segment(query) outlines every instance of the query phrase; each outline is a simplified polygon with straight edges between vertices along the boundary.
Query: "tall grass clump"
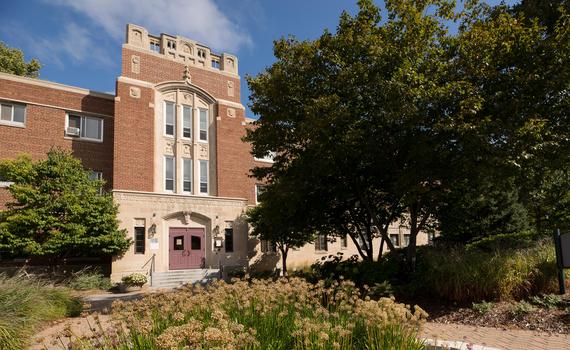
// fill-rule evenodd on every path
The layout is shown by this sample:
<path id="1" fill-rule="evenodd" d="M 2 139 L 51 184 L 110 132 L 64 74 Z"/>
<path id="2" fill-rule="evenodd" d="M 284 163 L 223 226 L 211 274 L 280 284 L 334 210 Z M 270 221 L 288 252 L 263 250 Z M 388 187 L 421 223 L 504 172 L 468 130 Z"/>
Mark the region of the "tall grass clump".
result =
<path id="1" fill-rule="evenodd" d="M 29 343 L 38 326 L 45 322 L 68 316 L 77 316 L 81 310 L 81 302 L 73 298 L 68 289 L 51 285 L 47 282 L 37 278 L 15 277 L 10 278 L 4 275 L 0 275 L 0 349 L 24 349 Z"/>
<path id="2" fill-rule="evenodd" d="M 69 280 L 68 285 L 71 288 L 75 290 L 93 290 L 91 289 L 108 290 L 114 286 L 110 279 L 110 278 L 104 276 L 100 271 L 96 270 L 87 269 L 83 269 L 73 274 L 72 278 Z"/>
<path id="3" fill-rule="evenodd" d="M 345 349 L 424 349 L 424 345 L 416 339 L 418 329 L 427 316 L 423 310 L 399 304 L 390 298 L 382 298 L 377 301 L 364 298 L 352 282 L 334 283 L 326 288 L 324 283 L 312 284 L 298 278 L 273 280 L 234 280 L 231 284 L 216 282 L 206 287 L 195 286 L 169 293 L 149 295 L 138 301 L 114 303 L 112 317 L 115 323 L 114 332 L 99 332 L 98 336 L 89 335 L 81 339 L 72 339 L 74 348 L 93 349 L 97 348 L 116 349 Z"/>
<path id="4" fill-rule="evenodd" d="M 415 287 L 431 294 L 437 297 L 459 302 L 469 302 L 485 300 L 508 300 L 525 298 L 540 293 L 549 293 L 554 291 L 556 287 L 556 261 L 554 248 L 552 242 L 548 240 L 543 240 L 524 248 L 510 248 L 506 247 L 489 250 L 476 248 L 468 249 L 459 246 L 453 247 L 431 247 L 424 250 L 418 260 L 420 262 L 414 280 Z"/>

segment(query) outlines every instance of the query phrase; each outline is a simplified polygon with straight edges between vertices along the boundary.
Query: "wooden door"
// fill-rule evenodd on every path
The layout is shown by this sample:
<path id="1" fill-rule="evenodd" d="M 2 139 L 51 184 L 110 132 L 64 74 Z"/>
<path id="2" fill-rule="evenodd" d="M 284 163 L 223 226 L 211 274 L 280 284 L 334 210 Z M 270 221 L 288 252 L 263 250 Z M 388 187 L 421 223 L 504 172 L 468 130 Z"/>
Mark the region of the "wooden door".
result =
<path id="1" fill-rule="evenodd" d="M 169 269 L 173 270 L 178 269 L 190 269 L 203 267 L 203 261 L 205 257 L 204 231 L 203 229 L 187 228 L 171 228 L 169 231 Z"/>

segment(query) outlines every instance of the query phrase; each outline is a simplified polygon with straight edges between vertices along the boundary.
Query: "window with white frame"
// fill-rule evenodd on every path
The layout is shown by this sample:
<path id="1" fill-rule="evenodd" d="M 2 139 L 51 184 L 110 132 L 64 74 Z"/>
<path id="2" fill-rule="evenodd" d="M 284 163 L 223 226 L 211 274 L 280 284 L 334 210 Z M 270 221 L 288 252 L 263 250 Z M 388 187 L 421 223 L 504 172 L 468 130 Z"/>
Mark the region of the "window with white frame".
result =
<path id="1" fill-rule="evenodd" d="M 164 168 L 165 172 L 165 190 L 170 192 L 174 192 L 175 188 L 175 161 L 173 157 L 169 156 L 165 156 L 164 158 L 165 160 L 165 164 Z"/>
<path id="2" fill-rule="evenodd" d="M 208 139 L 208 110 L 206 109 L 199 109 L 199 140 L 202 141 L 207 141 Z"/>
<path id="3" fill-rule="evenodd" d="M 183 192 L 188 193 L 192 193 L 192 159 L 184 158 L 183 159 Z"/>
<path id="4" fill-rule="evenodd" d="M 208 161 L 206 160 L 201 160 L 199 161 L 200 185 L 200 193 L 203 194 L 208 194 Z"/>
<path id="5" fill-rule="evenodd" d="M 93 181 L 99 181 L 103 180 L 103 173 L 99 171 L 96 171 L 92 170 L 90 171 L 89 172 L 89 179 Z M 103 194 L 103 190 L 102 185 L 99 189 L 99 194 Z"/>
<path id="6" fill-rule="evenodd" d="M 158 39 L 151 38 L 149 44 L 149 46 L 150 50 L 155 52 L 160 53 L 160 43 Z"/>
<path id="7" fill-rule="evenodd" d="M 255 187 L 255 192 L 256 204 L 259 204 L 261 201 L 261 195 L 263 194 L 265 187 L 265 185 L 260 184 L 256 184 Z"/>
<path id="8" fill-rule="evenodd" d="M 316 239 L 315 242 L 315 250 L 318 251 L 327 251 L 328 249 L 328 242 L 327 235 L 325 234 L 319 234 Z"/>
<path id="9" fill-rule="evenodd" d="M 191 139 L 192 137 L 192 108 L 193 107 L 184 105 L 183 108 L 183 128 L 182 137 L 184 138 Z"/>
<path id="10" fill-rule="evenodd" d="M 83 139 L 97 141 L 103 141 L 103 120 L 102 118 L 72 114 L 68 114 L 67 118 L 66 135 Z"/>
<path id="11" fill-rule="evenodd" d="M 172 136 L 174 136 L 175 132 L 175 122 L 176 116 L 175 109 L 175 102 L 165 101 L 164 103 L 165 127 L 164 131 L 165 135 Z"/>
<path id="12" fill-rule="evenodd" d="M 261 249 L 262 253 L 275 253 L 277 252 L 277 248 L 275 243 L 267 240 L 261 240 Z"/>
<path id="13" fill-rule="evenodd" d="M 8 124 L 21 125 L 25 125 L 25 119 L 26 109 L 25 105 L 6 103 L 2 102 L 0 105 L 0 123 Z"/>

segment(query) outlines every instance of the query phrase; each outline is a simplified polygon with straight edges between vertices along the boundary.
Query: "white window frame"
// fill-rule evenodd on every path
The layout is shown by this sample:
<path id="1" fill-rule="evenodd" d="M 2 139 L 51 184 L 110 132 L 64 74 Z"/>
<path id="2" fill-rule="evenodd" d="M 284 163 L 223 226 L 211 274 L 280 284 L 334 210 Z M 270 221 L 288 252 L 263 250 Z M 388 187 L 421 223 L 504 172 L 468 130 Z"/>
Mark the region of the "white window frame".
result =
<path id="1" fill-rule="evenodd" d="M 164 156 L 164 163 L 163 170 L 164 179 L 163 183 L 164 191 L 170 193 L 174 193 L 176 190 L 176 161 L 175 157 L 171 156 Z M 173 168 L 173 179 L 172 177 L 173 189 L 171 190 L 167 189 L 167 185 L 166 184 L 168 179 L 166 173 L 167 175 L 167 162 L 168 158 L 172 160 Z"/>
<path id="2" fill-rule="evenodd" d="M 316 238 L 314 246 L 315 246 L 315 252 L 328 252 L 328 236 L 325 234 L 318 234 Z M 324 248 L 326 249 L 323 249 L 322 245 L 324 245 Z M 320 241 L 323 240 L 323 242 Z"/>
<path id="3" fill-rule="evenodd" d="M 164 118 L 163 125 L 163 135 L 166 137 L 175 138 L 176 136 L 176 124 L 177 106 L 175 102 L 169 101 L 163 101 L 163 114 Z M 167 133 L 167 122 L 166 108 L 167 104 L 172 104 L 174 108 L 173 122 L 172 126 L 173 134 L 171 135 Z"/>
<path id="4" fill-rule="evenodd" d="M 181 138 L 184 139 L 191 140 L 192 138 L 193 124 L 193 107 L 189 105 L 182 105 L 182 131 Z M 185 119 L 185 112 L 184 114 L 185 109 L 188 109 L 190 112 L 190 135 L 189 137 L 185 137 L 184 135 L 184 131 L 185 125 L 184 127 L 185 122 L 184 117 Z"/>
<path id="5" fill-rule="evenodd" d="M 260 203 L 260 199 L 259 201 L 258 197 L 260 193 L 259 192 L 259 188 L 261 187 L 265 187 L 265 185 L 261 184 L 255 184 L 255 203 L 258 204 Z"/>
<path id="6" fill-rule="evenodd" d="M 204 108 L 199 108 L 198 111 L 198 119 L 199 117 L 198 124 L 199 128 L 198 133 L 198 141 L 201 142 L 208 142 L 209 136 L 208 127 L 209 129 L 209 110 Z M 201 125 L 202 111 L 205 111 L 206 125 L 206 129 L 205 127 L 206 138 L 202 140 L 202 130 L 203 130 Z"/>
<path id="7" fill-rule="evenodd" d="M 103 179 L 103 174 L 101 171 L 91 170 L 90 171 L 89 177 L 91 180 L 98 181 L 102 181 Z M 99 189 L 99 194 L 102 195 L 103 193 L 103 189 L 102 185 Z"/>
<path id="8" fill-rule="evenodd" d="M 11 111 L 10 120 L 4 120 L 0 119 L 0 124 L 6 125 L 13 126 L 25 127 L 27 119 L 27 106 L 24 104 L 0 101 L 0 105 L 8 106 L 12 107 L 11 108 Z M 24 111 L 24 122 L 14 121 L 14 116 L 15 106 L 22 107 Z M 1 106 L 0 107 L 0 114 L 1 112 Z"/>
<path id="9" fill-rule="evenodd" d="M 186 194 L 192 194 L 193 190 L 193 160 L 190 158 L 182 158 L 182 192 Z M 184 163 L 189 161 L 190 165 L 189 173 L 190 177 L 190 191 L 185 191 L 184 188 L 184 184 L 186 175 Z"/>
<path id="10" fill-rule="evenodd" d="M 199 160 L 199 193 L 202 195 L 208 195 L 209 191 L 209 167 L 209 162 L 206 160 Z M 205 192 L 202 191 L 202 180 L 203 176 L 202 171 L 202 164 L 205 163 L 206 165 L 205 169 L 206 171 L 205 177 L 206 179 L 206 185 L 207 191 Z"/>
<path id="11" fill-rule="evenodd" d="M 71 137 L 75 139 L 85 140 L 89 141 L 98 142 L 103 142 L 104 138 L 104 119 L 99 117 L 90 116 L 76 113 L 66 113 L 65 130 L 65 134 L 67 137 Z M 94 119 L 100 121 L 100 132 L 101 138 L 99 139 L 82 136 L 85 122 L 86 119 Z M 79 135 L 72 135 L 67 133 L 67 129 L 69 126 L 69 122 L 70 116 L 80 117 L 80 125 L 79 129 L 80 129 Z"/>

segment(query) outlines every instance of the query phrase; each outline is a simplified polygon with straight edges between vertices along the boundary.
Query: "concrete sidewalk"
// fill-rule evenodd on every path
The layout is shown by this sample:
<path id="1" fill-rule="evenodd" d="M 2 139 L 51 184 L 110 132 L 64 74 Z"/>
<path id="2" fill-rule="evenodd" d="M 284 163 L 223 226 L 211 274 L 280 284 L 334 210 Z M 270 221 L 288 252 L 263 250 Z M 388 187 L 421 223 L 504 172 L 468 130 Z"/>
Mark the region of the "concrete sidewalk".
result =
<path id="1" fill-rule="evenodd" d="M 462 349 L 470 349 L 477 350 L 481 349 L 522 350 L 570 350 L 570 335 L 566 334 L 552 334 L 525 330 L 470 326 L 466 325 L 433 323 L 429 322 L 425 324 L 421 334 L 423 338 L 441 341 L 450 341 L 459 344 L 464 343 Z M 470 347 L 468 344 L 474 344 L 479 346 Z"/>

